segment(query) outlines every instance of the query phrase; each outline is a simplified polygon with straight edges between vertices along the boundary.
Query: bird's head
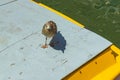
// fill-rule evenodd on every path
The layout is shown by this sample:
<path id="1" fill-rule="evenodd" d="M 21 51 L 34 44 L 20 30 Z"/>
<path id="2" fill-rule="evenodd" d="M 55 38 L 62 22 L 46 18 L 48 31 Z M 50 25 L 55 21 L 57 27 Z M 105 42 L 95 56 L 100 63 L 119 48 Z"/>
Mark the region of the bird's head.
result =
<path id="1" fill-rule="evenodd" d="M 45 28 L 46 30 L 51 31 L 52 29 L 50 25 L 46 25 Z"/>

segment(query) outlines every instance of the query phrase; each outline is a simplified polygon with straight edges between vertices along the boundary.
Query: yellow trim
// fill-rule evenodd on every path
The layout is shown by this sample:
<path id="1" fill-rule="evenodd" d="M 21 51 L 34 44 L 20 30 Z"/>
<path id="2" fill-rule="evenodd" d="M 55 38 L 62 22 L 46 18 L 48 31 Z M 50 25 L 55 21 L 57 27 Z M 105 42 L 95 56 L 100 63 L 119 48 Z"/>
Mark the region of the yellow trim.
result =
<path id="1" fill-rule="evenodd" d="M 90 80 L 98 74 L 106 69 L 112 65 L 114 65 L 116 61 L 115 60 L 114 55 L 113 57 L 112 50 L 109 48 L 107 49 L 98 55 L 98 56 L 91 60 L 87 63 L 81 67 L 73 73 L 72 74 L 74 75 L 69 76 L 62 80 Z"/>
<path id="2" fill-rule="evenodd" d="M 88 62 L 84 65 L 79 68 L 61 80 L 114 80 L 119 73 L 120 75 L 120 49 L 119 49 L 114 45 L 111 46 L 107 48 L 107 49 L 102 52 L 97 56 Z"/>
<path id="3" fill-rule="evenodd" d="M 118 48 L 114 45 L 113 45 L 110 47 L 112 51 L 116 54 L 116 59 L 115 57 L 116 62 L 117 63 L 113 65 L 108 68 L 102 72 L 100 73 L 91 80 L 101 80 L 102 77 L 102 80 L 115 80 L 115 76 L 116 78 L 119 73 L 120 75 L 120 49 Z"/>
<path id="4" fill-rule="evenodd" d="M 39 5 L 40 6 L 41 6 L 57 14 L 68 20 L 73 23 L 83 28 L 84 28 L 84 25 L 83 25 L 76 21 L 67 16 L 63 14 L 58 11 L 56 11 L 56 10 L 49 7 L 41 3 L 38 3 L 32 0 L 32 2 L 33 2 Z"/>

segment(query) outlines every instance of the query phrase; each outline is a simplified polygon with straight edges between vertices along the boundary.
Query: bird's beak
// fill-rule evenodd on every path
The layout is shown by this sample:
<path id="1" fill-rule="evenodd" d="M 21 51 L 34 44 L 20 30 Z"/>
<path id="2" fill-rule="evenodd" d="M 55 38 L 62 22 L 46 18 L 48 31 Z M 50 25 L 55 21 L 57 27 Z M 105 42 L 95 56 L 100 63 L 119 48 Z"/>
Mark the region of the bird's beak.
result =
<path id="1" fill-rule="evenodd" d="M 50 32 L 52 30 L 50 29 L 46 29 Z"/>

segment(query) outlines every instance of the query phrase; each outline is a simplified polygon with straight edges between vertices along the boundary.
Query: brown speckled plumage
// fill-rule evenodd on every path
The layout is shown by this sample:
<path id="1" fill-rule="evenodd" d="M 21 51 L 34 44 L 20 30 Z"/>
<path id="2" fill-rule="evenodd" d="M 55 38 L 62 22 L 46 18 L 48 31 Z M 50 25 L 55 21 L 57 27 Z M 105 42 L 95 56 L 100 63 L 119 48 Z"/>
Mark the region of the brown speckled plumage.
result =
<path id="1" fill-rule="evenodd" d="M 49 38 L 54 36 L 57 32 L 57 28 L 56 23 L 52 21 L 49 21 L 45 24 L 44 25 L 42 30 L 42 34 L 46 36 L 46 37 L 50 37 Z"/>
<path id="2" fill-rule="evenodd" d="M 46 36 L 45 46 L 44 44 L 42 47 L 43 48 L 47 48 L 47 38 L 53 37 L 57 32 L 57 28 L 56 23 L 52 21 L 48 21 L 48 22 L 44 24 L 42 31 L 42 33 L 45 37 Z"/>

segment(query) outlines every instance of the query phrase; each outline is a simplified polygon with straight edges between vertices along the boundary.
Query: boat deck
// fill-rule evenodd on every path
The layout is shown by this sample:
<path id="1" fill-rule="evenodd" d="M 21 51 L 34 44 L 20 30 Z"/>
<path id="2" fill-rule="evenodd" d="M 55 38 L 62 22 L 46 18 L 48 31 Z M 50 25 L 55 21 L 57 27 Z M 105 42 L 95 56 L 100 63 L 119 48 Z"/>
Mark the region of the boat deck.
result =
<path id="1" fill-rule="evenodd" d="M 5 80 L 9 79 L 16 80 L 59 80 L 61 79 L 76 69 L 81 66 L 94 57 L 111 45 L 112 43 L 108 41 L 100 36 L 78 25 L 73 23 L 72 21 L 68 20 L 44 7 L 36 4 L 35 3 L 28 0 L 0 0 L 0 66 L 0 80 Z M 45 41 L 45 36 L 41 34 L 42 28 L 44 24 L 45 23 L 50 20 L 52 20 L 56 22 L 58 28 L 58 32 L 52 40 L 53 41 L 58 41 L 59 43 L 55 46 L 53 47 L 49 46 L 49 47 L 45 49 L 41 48 L 41 45 L 43 45 Z"/>

